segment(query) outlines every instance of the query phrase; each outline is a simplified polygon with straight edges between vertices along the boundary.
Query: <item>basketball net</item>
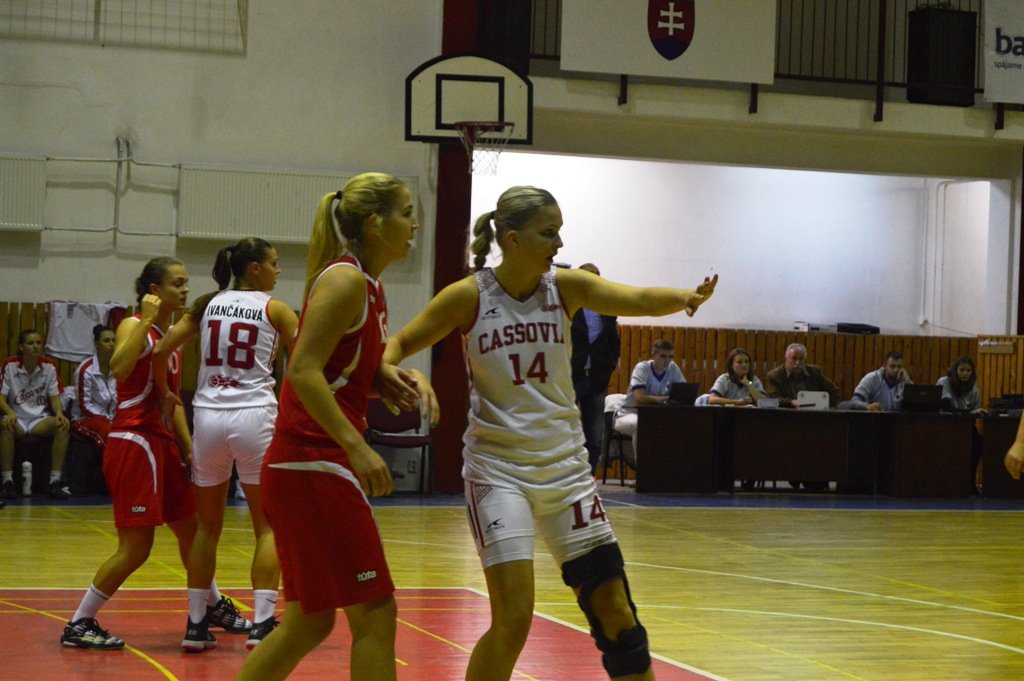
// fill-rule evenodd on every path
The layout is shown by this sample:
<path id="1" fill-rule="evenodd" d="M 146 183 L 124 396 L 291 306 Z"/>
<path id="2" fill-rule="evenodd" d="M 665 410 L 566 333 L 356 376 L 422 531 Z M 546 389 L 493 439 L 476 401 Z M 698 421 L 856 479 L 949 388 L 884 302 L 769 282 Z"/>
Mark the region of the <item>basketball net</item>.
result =
<path id="1" fill-rule="evenodd" d="M 514 122 L 492 121 L 462 121 L 454 123 L 469 160 L 470 174 L 495 176 L 500 155 L 507 143 L 514 129 Z"/>

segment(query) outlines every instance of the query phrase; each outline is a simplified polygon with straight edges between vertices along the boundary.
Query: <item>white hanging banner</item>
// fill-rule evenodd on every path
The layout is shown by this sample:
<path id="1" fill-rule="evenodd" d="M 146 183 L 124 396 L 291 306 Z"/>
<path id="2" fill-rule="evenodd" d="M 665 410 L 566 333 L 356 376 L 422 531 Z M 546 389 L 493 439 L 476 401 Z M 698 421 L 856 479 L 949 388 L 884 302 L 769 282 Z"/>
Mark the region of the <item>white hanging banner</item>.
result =
<path id="1" fill-rule="evenodd" d="M 704 2 L 693 0 L 562 0 L 561 66 L 562 70 L 751 83 L 773 83 L 775 50 L 776 3 L 763 0 L 739 0 Z"/>
<path id="2" fill-rule="evenodd" d="M 984 8 L 984 28 L 985 32 L 984 45 L 984 101 L 1011 103 L 1024 103 L 1024 3 L 1019 0 L 986 0 Z"/>

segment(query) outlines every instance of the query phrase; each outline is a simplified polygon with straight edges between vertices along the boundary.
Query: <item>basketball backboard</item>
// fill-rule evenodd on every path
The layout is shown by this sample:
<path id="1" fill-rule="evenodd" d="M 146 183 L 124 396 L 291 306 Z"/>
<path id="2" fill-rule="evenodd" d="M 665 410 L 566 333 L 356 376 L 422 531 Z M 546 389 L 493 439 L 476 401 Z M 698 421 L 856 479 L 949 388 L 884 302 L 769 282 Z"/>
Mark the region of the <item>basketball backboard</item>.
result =
<path id="1" fill-rule="evenodd" d="M 429 142 L 457 141 L 461 136 L 455 124 L 464 121 L 498 121 L 514 123 L 507 144 L 532 144 L 532 82 L 499 62 L 479 56 L 436 57 L 419 66 L 406 78 L 406 123 L 405 136 L 407 140 Z"/>

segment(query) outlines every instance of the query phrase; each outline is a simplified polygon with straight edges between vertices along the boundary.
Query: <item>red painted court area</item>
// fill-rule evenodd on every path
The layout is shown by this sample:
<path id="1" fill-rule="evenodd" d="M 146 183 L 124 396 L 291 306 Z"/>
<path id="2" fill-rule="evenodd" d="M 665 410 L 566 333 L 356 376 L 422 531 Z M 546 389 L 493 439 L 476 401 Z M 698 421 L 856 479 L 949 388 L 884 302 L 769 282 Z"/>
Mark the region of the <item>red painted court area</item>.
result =
<path id="1" fill-rule="evenodd" d="M 124 651 L 95 651 L 63 648 L 58 641 L 64 624 L 77 606 L 82 590 L 0 590 L 0 624 L 5 637 L 1 677 L 6 681 L 50 679 L 72 680 L 83 679 L 177 679 L 194 681 L 231 679 L 246 657 L 245 637 L 217 632 L 218 648 L 198 655 L 183 654 L 178 646 L 185 627 L 186 602 L 184 589 L 152 590 L 122 589 L 99 614 L 100 625 L 126 640 Z M 471 648 L 490 623 L 487 598 L 465 589 L 399 589 L 396 593 L 399 615 L 396 649 L 399 680 L 445 681 L 463 679 Z M 542 681 L 607 679 L 590 636 L 572 627 L 535 615 L 530 637 L 512 678 Z M 307 657 L 290 678 L 308 680 L 348 678 L 349 636 L 343 613 L 338 614 L 338 625 L 327 641 Z M 655 659 L 655 674 L 660 681 L 694 681 L 710 677 Z M 229 593 L 240 605 L 252 608 L 247 593 Z"/>

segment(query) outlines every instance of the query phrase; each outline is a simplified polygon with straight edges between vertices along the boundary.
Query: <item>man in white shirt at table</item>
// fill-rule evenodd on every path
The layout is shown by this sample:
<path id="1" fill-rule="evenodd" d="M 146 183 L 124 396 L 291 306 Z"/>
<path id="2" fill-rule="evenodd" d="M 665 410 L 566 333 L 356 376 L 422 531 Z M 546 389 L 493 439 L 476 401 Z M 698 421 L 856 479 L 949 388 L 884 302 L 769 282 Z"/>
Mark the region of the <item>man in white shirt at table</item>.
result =
<path id="1" fill-rule="evenodd" d="M 903 355 L 897 351 L 889 351 L 884 358 L 882 367 L 865 375 L 856 388 L 851 401 L 842 405 L 847 408 L 871 411 L 899 411 L 902 407 L 904 385 L 912 383 L 903 367 Z"/>
<path id="2" fill-rule="evenodd" d="M 671 385 L 676 382 L 685 382 L 685 377 L 673 358 L 674 346 L 670 340 L 661 339 L 654 342 L 649 360 L 643 360 L 636 364 L 633 370 L 626 399 L 618 408 L 614 416 L 614 427 L 616 431 L 632 437 L 633 451 L 636 452 L 638 413 L 636 408 L 640 405 L 666 404 Z"/>

